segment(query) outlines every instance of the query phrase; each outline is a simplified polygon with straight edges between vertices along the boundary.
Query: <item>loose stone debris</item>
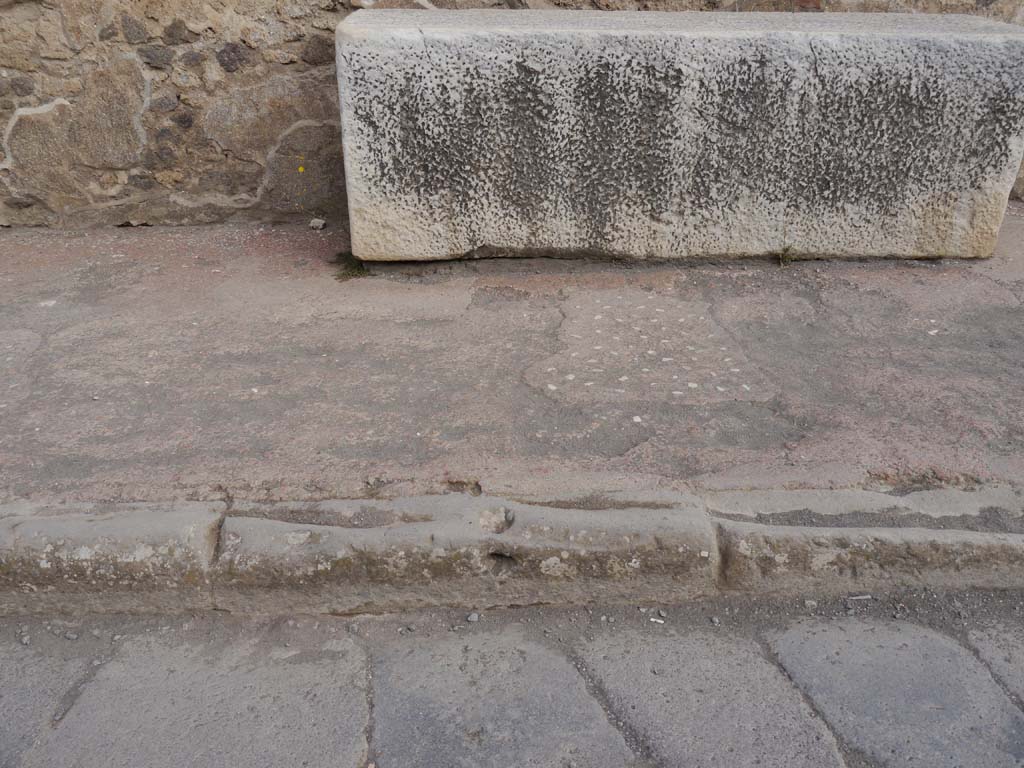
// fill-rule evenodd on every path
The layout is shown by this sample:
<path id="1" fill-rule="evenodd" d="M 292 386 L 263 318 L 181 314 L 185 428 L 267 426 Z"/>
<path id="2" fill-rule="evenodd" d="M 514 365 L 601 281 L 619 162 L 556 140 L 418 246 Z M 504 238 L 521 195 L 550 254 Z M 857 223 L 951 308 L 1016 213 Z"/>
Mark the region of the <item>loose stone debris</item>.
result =
<path id="1" fill-rule="evenodd" d="M 513 524 L 515 517 L 514 511 L 504 507 L 499 507 L 495 509 L 488 509 L 483 511 L 480 516 L 480 525 L 481 529 L 487 532 L 498 534 L 505 532 Z"/>

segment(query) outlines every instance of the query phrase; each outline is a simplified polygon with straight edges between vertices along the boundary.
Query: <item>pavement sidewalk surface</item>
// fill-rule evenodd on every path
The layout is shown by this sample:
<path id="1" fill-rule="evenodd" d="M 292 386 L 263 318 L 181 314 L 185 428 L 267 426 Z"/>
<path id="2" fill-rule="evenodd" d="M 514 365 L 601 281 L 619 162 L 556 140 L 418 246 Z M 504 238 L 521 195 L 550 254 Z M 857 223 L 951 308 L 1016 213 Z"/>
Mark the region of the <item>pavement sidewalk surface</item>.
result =
<path id="1" fill-rule="evenodd" d="M 808 595 L 784 601 L 737 598 L 678 604 L 628 604 L 484 611 L 446 610 L 351 618 L 299 615 L 247 618 L 208 613 L 189 615 L 8 617 L 0 623 L 0 767 L 68 766 L 107 768 L 194 766 L 398 768 L 537 766 L 547 768 L 677 768 L 681 766 L 789 768 L 1019 768 L 1024 759 L 1024 592 L 936 592 L 912 590 L 835 598 Z"/>
<path id="2" fill-rule="evenodd" d="M 1024 572 L 1024 217 L 1013 207 L 994 260 L 973 263 L 747 262 L 677 266 L 526 260 L 381 267 L 330 263 L 346 245 L 343 234 L 270 226 L 0 233 L 0 615 L 0 766 L 352 766 L 356 768 L 535 765 L 553 768 L 724 766 L 816 768 L 1017 767 L 1024 765 L 1024 599 L 1019 591 L 965 591 L 966 585 L 1020 586 Z M 960 592 L 887 588 L 894 582 L 944 585 Z M 553 601 L 574 607 L 490 608 Z M 464 605 L 402 613 L 403 606 Z"/>
<path id="3" fill-rule="evenodd" d="M 679 599 L 730 589 L 792 589 L 835 577 L 858 583 L 930 583 L 947 586 L 1022 586 L 1024 579 L 1024 208 L 1012 203 L 994 259 L 983 261 L 632 264 L 534 259 L 375 266 L 333 261 L 346 245 L 345 233 L 273 226 L 113 229 L 77 233 L 17 230 L 0 233 L 0 609 L 12 588 L 25 608 L 56 587 L 102 591 L 118 609 L 146 600 L 142 585 L 184 587 L 194 607 L 251 605 L 253 591 L 286 584 L 306 609 L 342 612 L 485 599 L 504 604 L 649 595 L 676 584 Z M 402 595 L 352 591 L 356 583 L 404 583 Z M 327 580 L 337 589 L 326 603 L 308 587 Z M 493 525 L 506 510 L 517 518 L 506 534 Z M 559 583 L 547 592 L 534 590 L 529 579 Z M 210 580 L 235 591 L 211 597 Z"/>
<path id="4" fill-rule="evenodd" d="M 0 500 L 312 499 L 430 493 L 479 485 L 494 495 L 619 491 L 640 488 L 912 487 L 996 480 L 1020 483 L 1024 469 L 1024 207 L 1012 203 L 994 259 L 974 262 L 743 262 L 685 266 L 629 265 L 529 259 L 352 268 L 326 262 L 345 246 L 345 235 L 274 226 L 112 229 L 75 233 L 35 230 L 0 231 Z"/>

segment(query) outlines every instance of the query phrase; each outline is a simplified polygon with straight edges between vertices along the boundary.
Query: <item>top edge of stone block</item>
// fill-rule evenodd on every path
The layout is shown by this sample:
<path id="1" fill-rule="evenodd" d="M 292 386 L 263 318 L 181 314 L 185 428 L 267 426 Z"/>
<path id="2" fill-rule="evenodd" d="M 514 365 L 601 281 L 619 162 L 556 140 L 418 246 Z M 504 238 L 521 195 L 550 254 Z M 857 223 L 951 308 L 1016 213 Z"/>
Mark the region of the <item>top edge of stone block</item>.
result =
<path id="1" fill-rule="evenodd" d="M 526 10 L 451 10 L 363 9 L 350 14 L 337 27 L 338 38 L 361 38 L 368 33 L 412 31 L 457 31 L 497 33 L 588 32 L 603 34 L 674 34 L 700 37 L 781 33 L 938 37 L 997 36 L 1024 39 L 1024 27 L 962 14 L 831 13 L 746 12 L 742 13 L 626 11 Z"/>

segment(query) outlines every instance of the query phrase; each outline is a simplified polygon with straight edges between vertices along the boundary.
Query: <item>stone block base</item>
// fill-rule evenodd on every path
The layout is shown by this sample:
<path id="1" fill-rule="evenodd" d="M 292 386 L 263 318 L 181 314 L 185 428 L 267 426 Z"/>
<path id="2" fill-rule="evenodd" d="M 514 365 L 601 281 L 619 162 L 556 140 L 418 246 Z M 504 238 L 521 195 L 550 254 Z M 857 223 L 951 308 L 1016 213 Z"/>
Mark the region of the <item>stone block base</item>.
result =
<path id="1" fill-rule="evenodd" d="M 354 254 L 367 260 L 424 260 L 483 255 L 576 254 L 653 259 L 779 255 L 783 257 L 989 257 L 1024 151 L 1024 28 L 962 16 L 650 13 L 495 11 L 357 11 L 338 26 L 337 42 L 346 174 Z"/>

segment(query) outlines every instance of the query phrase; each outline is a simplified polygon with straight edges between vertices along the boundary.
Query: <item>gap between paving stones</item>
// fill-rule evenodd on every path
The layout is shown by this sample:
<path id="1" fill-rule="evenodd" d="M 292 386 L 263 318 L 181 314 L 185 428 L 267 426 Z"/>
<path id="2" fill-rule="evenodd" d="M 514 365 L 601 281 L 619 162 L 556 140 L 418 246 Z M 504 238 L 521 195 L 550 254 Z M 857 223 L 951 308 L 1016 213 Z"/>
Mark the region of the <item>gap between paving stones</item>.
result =
<path id="1" fill-rule="evenodd" d="M 264 612 L 279 608 L 341 614 L 463 604 L 485 607 L 615 599 L 643 600 L 688 599 L 728 593 L 838 592 L 896 585 L 995 588 L 1024 585 L 1024 499 L 1017 488 L 994 486 L 974 490 L 944 489 L 897 495 L 855 490 L 718 492 L 701 495 L 673 492 L 611 494 L 603 497 L 537 501 L 457 494 L 390 499 L 352 499 L 309 502 L 244 502 L 125 503 L 38 507 L 24 503 L 0 506 L 0 612 L 61 608 L 138 611 L 205 608 Z"/>

